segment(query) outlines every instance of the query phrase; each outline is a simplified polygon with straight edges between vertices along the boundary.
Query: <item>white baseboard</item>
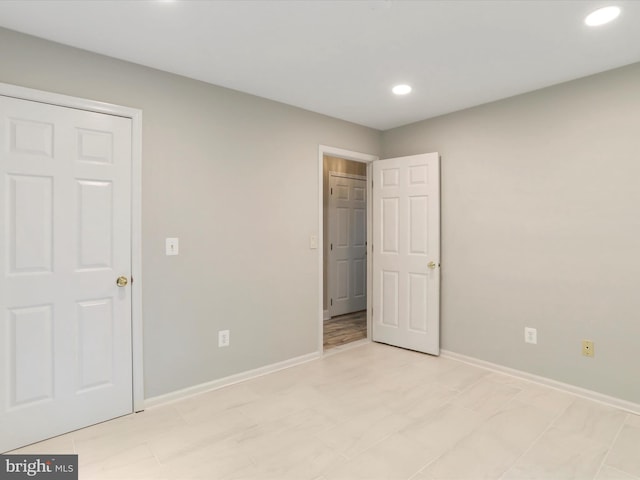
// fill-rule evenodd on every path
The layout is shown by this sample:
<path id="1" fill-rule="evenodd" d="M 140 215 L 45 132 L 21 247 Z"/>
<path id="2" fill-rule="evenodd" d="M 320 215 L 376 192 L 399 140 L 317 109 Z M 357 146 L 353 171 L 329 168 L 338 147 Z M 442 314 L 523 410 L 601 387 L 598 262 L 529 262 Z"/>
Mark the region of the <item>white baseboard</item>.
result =
<path id="1" fill-rule="evenodd" d="M 533 382 L 584 398 L 593 401 L 610 406 L 632 413 L 636 415 L 640 415 L 640 404 L 609 396 L 601 393 L 533 374 L 486 361 L 445 350 L 441 350 L 441 356 L 447 358 L 453 359 L 478 367 Z"/>
<path id="2" fill-rule="evenodd" d="M 323 321 L 331 320 L 329 319 L 331 318 L 330 311 L 328 310 L 324 310 L 323 313 Z"/>
<path id="3" fill-rule="evenodd" d="M 181 400 L 191 396 L 218 389 L 271 373 L 315 360 L 322 357 L 322 353 L 318 352 L 304 355 L 280 362 L 215 380 L 162 395 L 145 399 L 144 404 L 145 408 L 149 408 Z"/>
<path id="4" fill-rule="evenodd" d="M 327 357 L 348 350 L 372 343 L 372 341 L 368 338 L 364 338 L 366 339 L 357 340 L 340 346 L 334 347 L 324 352 L 323 357 Z"/>

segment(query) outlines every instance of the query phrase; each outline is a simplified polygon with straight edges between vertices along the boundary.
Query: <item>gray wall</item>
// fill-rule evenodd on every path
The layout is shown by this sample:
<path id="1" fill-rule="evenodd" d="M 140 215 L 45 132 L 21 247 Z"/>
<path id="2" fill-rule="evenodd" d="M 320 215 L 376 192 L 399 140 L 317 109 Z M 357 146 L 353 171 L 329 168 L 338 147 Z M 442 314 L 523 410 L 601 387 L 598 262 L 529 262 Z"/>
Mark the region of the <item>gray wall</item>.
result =
<path id="1" fill-rule="evenodd" d="M 445 349 L 563 381 L 640 403 L 640 367 L 635 355 L 640 337 L 640 187 L 640 64 L 386 132 L 382 136 L 384 157 L 435 151 L 442 153 L 442 239 L 442 345 Z M 244 94 L 0 29 L 0 81 L 143 109 L 143 245 L 146 397 L 151 397 L 315 351 L 318 345 L 319 277 L 317 251 L 308 249 L 309 235 L 318 233 L 318 143 L 377 155 L 380 150 L 380 132 Z M 180 236 L 181 256 L 164 257 L 164 237 Z M 596 356 L 591 360 L 579 355 L 582 338 L 594 339 Z M 216 348 L 216 331 L 231 329 L 231 348 Z M 523 326 L 538 328 L 538 346 L 523 343 Z"/>
<path id="2" fill-rule="evenodd" d="M 640 335 L 640 63 L 620 69 L 385 132 L 383 134 L 383 158 L 434 151 L 442 154 L 442 347 L 455 352 L 573 384 L 640 404 L 640 362 L 637 357 Z M 538 345 L 524 344 L 523 329 L 527 325 L 538 329 Z M 581 339 L 595 341 L 595 359 L 581 356 Z"/>
<path id="3" fill-rule="evenodd" d="M 143 263 L 145 394 L 148 398 L 316 351 L 318 346 L 319 282 L 318 250 L 309 250 L 309 235 L 318 233 L 318 144 L 375 154 L 379 153 L 380 132 L 260 98 L 0 29 L 0 82 L 13 84 L 143 109 Z M 180 256 L 170 258 L 164 255 L 164 237 L 180 237 Z M 230 329 L 231 347 L 217 349 L 217 330 Z"/>

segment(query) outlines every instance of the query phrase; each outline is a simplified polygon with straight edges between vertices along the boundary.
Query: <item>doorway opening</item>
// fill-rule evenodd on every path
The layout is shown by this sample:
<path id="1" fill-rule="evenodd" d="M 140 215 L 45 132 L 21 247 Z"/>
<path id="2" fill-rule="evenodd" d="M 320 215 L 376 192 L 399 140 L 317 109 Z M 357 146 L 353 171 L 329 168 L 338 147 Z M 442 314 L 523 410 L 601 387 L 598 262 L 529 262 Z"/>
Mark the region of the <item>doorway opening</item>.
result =
<path id="1" fill-rule="evenodd" d="M 367 307 L 368 303 L 368 235 L 369 229 L 368 190 L 368 165 L 364 159 L 343 156 L 338 153 L 324 151 L 322 155 L 322 230 L 323 234 L 322 269 L 322 343 L 324 351 L 369 338 Z"/>
<path id="2" fill-rule="evenodd" d="M 325 261 L 330 265 L 330 221 L 324 226 L 324 210 L 330 198 L 323 193 L 325 173 L 330 168 L 325 166 L 325 156 L 366 163 L 366 303 L 367 339 L 434 355 L 439 355 L 440 239 L 440 158 L 437 152 L 381 160 L 375 156 L 319 145 L 319 205 L 318 228 L 322 247 L 318 253 L 319 271 L 318 323 L 319 327 L 319 352 L 324 351 L 324 318 L 331 318 L 331 286 L 324 283 Z M 331 277 L 329 265 L 327 278 Z M 376 246 L 372 241 L 375 236 Z"/>

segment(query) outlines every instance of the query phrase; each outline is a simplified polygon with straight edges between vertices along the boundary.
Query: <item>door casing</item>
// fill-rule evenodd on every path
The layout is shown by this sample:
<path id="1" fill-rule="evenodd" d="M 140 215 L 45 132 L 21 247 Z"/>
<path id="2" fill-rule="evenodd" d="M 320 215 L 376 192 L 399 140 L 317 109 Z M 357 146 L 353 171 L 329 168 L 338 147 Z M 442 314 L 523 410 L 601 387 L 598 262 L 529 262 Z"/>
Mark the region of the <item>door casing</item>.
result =
<path id="1" fill-rule="evenodd" d="M 0 95 L 20 99 L 94 112 L 119 116 L 131 119 L 132 125 L 132 161 L 131 236 L 131 257 L 132 343 L 133 410 L 137 412 L 144 409 L 143 354 L 142 282 L 141 247 L 141 188 L 142 136 L 142 111 L 138 109 L 38 90 L 23 87 L 4 83 L 0 83 Z"/>
<path id="2" fill-rule="evenodd" d="M 372 256 L 370 251 L 372 234 L 371 223 L 371 162 L 380 159 L 377 155 L 362 153 L 324 145 L 319 145 L 318 162 L 318 167 L 319 197 L 318 204 L 319 208 L 318 219 L 318 261 L 319 281 L 318 304 L 317 308 L 318 316 L 318 352 L 323 353 L 323 331 L 324 317 L 323 300 L 324 296 L 323 277 L 324 270 L 323 261 L 323 253 L 324 249 L 323 238 L 323 165 L 325 155 L 368 164 L 367 165 L 367 283 L 367 338 L 371 339 L 371 303 L 372 295 L 371 268 Z"/>

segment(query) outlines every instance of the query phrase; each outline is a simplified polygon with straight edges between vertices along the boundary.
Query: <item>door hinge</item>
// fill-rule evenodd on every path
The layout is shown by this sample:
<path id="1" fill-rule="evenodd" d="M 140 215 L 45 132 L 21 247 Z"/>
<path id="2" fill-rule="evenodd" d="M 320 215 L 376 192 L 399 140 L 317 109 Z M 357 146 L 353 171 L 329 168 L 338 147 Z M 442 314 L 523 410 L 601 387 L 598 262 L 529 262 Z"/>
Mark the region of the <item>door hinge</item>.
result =
<path id="1" fill-rule="evenodd" d="M 331 252 L 333 249 L 333 245 L 331 242 L 330 247 Z"/>
<path id="2" fill-rule="evenodd" d="M 330 191 L 330 195 L 334 194 L 333 193 L 333 188 L 331 188 Z"/>
<path id="3" fill-rule="evenodd" d="M 330 303 L 331 307 L 333 304 L 333 300 L 331 297 Z"/>

